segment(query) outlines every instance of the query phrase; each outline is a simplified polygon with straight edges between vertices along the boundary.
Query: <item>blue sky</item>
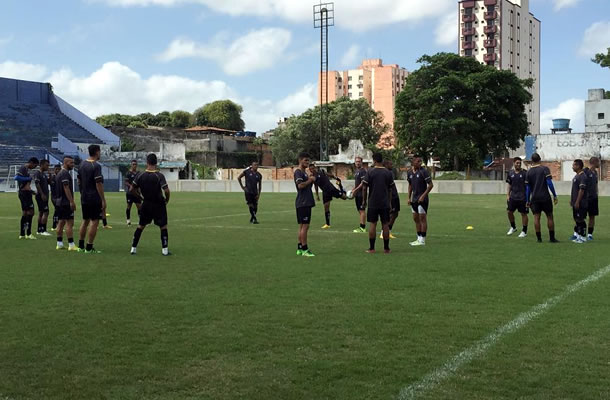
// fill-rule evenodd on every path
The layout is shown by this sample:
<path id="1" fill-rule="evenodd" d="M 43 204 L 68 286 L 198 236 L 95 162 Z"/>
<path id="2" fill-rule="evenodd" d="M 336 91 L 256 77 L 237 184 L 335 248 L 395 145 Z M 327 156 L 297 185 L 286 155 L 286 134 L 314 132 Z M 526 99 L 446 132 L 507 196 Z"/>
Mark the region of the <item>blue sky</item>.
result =
<path id="1" fill-rule="evenodd" d="M 112 112 L 133 113 L 180 109 L 190 111 L 207 102 L 222 98 L 232 98 L 244 105 L 244 117 L 248 129 L 261 132 L 273 128 L 278 118 L 301 112 L 315 103 L 319 44 L 319 32 L 312 27 L 312 1 L 292 0 L 75 0 L 2 0 L 0 16 L 0 76 L 49 81 L 54 85 L 56 93 L 92 116 Z M 386 63 L 397 63 L 411 71 L 417 68 L 416 60 L 421 54 L 457 50 L 457 0 L 378 0 L 374 1 L 336 0 L 336 25 L 331 32 L 331 69 L 341 69 L 357 66 L 363 57 L 382 57 Z M 531 0 L 530 9 L 542 23 L 541 97 L 542 129 L 547 129 L 551 117 L 571 117 L 577 130 L 584 126 L 582 115 L 588 88 L 603 87 L 610 89 L 610 72 L 588 61 L 594 53 L 610 46 L 610 2 L 606 0 Z"/>

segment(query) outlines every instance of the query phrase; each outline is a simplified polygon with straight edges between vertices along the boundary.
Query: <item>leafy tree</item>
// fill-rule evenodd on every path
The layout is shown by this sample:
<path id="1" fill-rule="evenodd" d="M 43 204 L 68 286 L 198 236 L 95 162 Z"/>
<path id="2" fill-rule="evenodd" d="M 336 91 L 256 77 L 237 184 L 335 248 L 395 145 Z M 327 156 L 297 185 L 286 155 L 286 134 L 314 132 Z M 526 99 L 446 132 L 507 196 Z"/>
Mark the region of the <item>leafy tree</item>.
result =
<path id="1" fill-rule="evenodd" d="M 171 127 L 176 128 L 185 128 L 189 126 L 191 122 L 191 114 L 186 111 L 177 110 L 171 113 L 170 117 L 170 121 Z"/>
<path id="2" fill-rule="evenodd" d="M 132 116 L 115 113 L 115 114 L 102 115 L 97 117 L 96 120 L 100 125 L 107 126 L 118 126 L 127 127 L 133 120 Z"/>
<path id="3" fill-rule="evenodd" d="M 126 127 L 131 128 L 147 128 L 147 125 L 143 122 L 140 120 L 135 119 Z"/>
<path id="4" fill-rule="evenodd" d="M 340 144 L 345 148 L 349 143 L 349 139 L 358 139 L 366 146 L 375 145 L 378 141 L 380 136 L 389 130 L 388 125 L 383 123 L 382 115 L 374 111 L 364 99 L 352 100 L 344 97 L 334 102 L 328 104 L 328 144 L 329 154 L 336 154 Z M 271 143 L 273 150 L 273 154 L 277 164 L 284 165 L 294 164 L 299 152 L 306 151 L 315 159 L 320 159 L 320 105 L 299 115 L 288 118 L 285 124 L 275 130 Z"/>
<path id="5" fill-rule="evenodd" d="M 533 84 L 532 79 L 520 80 L 514 73 L 479 64 L 474 58 L 445 53 L 439 53 L 432 56 L 425 55 L 417 61 L 423 65 L 407 77 L 405 89 L 397 96 L 396 105 L 395 129 L 399 147 L 418 153 L 427 160 L 432 155 L 440 158 L 442 166 L 457 169 L 466 165 L 480 165 L 488 154 L 501 155 L 508 149 L 517 149 L 528 132 L 528 122 L 524 107 L 533 99 L 528 90 Z"/>
<path id="6" fill-rule="evenodd" d="M 169 111 L 164 111 L 159 113 L 155 116 L 156 122 L 156 126 L 163 127 L 170 127 L 171 125 L 171 115 Z"/>
<path id="7" fill-rule="evenodd" d="M 141 113 L 136 116 L 137 120 L 138 119 L 146 125 L 149 126 L 156 126 L 157 124 L 156 116 L 150 113 Z"/>
<path id="8" fill-rule="evenodd" d="M 610 46 L 607 50 L 607 54 L 601 53 L 596 54 L 594 58 L 591 60 L 595 63 L 598 64 L 603 68 L 610 68 Z"/>
<path id="9" fill-rule="evenodd" d="M 230 100 L 219 100 L 205 105 L 194 112 L 194 123 L 199 126 L 211 126 L 219 128 L 237 131 L 243 131 L 245 127 L 245 124 L 241 117 L 241 114 L 243 110 L 242 106 L 235 103 Z"/>

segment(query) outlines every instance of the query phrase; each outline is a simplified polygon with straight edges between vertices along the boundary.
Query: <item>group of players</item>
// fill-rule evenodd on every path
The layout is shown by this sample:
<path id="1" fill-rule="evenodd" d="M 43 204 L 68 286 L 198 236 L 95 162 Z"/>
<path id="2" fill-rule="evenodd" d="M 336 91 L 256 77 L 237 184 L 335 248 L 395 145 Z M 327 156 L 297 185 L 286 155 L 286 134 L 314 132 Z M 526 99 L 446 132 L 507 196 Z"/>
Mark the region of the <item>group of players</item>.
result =
<path id="1" fill-rule="evenodd" d="M 102 166 L 98 163 L 101 153 L 100 145 L 92 145 L 88 147 L 89 157 L 78 165 L 77 177 L 82 213 L 82 222 L 80 226 L 78 247 L 74 241 L 74 220 L 76 208 L 72 171 L 76 165 L 72 156 L 65 156 L 62 164 L 56 165 L 53 172 L 49 172 L 49 161 L 32 158 L 19 169 L 15 178 L 22 210 L 19 239 L 37 239 L 31 232 L 34 210 L 32 181 L 36 188 L 35 196 L 39 211 L 37 235 L 42 236 L 52 236 L 47 231 L 47 220 L 49 212 L 49 199 L 54 207 L 53 227 L 57 235 L 56 249 L 93 254 L 102 253 L 94 247 L 100 219 L 107 228 L 106 202 L 103 183 Z M 147 167 L 143 173 L 137 172 L 138 161 L 133 160 L 125 181 L 127 206 L 126 210 L 127 224 L 131 225 L 130 214 L 132 205 L 136 204 L 139 216 L 139 223 L 134 233 L 130 254 L 135 255 L 140 238 L 146 226 L 153 222 L 161 229 L 162 256 L 171 255 L 168 248 L 167 212 L 166 205 L 169 201 L 170 193 L 165 177 L 157 170 L 157 158 L 155 154 L 149 154 L 146 161 Z M 68 240 L 68 247 L 64 246 L 63 237 L 64 229 Z M 37 166 L 41 167 L 30 174 Z"/>

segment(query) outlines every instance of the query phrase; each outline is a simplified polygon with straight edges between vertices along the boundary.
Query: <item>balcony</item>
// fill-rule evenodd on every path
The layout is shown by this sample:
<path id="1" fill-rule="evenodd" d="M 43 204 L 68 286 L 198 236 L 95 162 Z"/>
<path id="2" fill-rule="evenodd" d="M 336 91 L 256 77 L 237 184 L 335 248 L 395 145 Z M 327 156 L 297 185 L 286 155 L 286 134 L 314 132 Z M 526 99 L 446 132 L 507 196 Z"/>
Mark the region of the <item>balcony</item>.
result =
<path id="1" fill-rule="evenodd" d="M 487 34 L 493 34 L 497 33 L 497 29 L 498 30 L 496 25 L 491 25 L 493 26 L 485 26 L 484 29 L 484 33 Z"/>
<path id="2" fill-rule="evenodd" d="M 497 5 L 497 0 L 484 0 L 484 6 L 490 6 Z"/>
<path id="3" fill-rule="evenodd" d="M 475 15 L 473 14 L 463 14 L 462 17 L 462 21 L 466 23 L 469 22 L 474 22 L 475 20 Z"/>
<path id="4" fill-rule="evenodd" d="M 485 40 L 484 43 L 484 47 L 487 48 L 495 48 L 497 45 L 497 41 L 496 39 L 492 39 L 490 40 Z"/>
<path id="5" fill-rule="evenodd" d="M 475 1 L 471 0 L 470 1 L 466 1 L 462 2 L 462 7 L 465 8 L 474 8 L 475 4 Z"/>
<path id="6" fill-rule="evenodd" d="M 462 42 L 462 48 L 465 50 L 470 49 L 474 49 L 475 47 L 475 42 L 471 42 L 473 41 L 469 42 Z"/>
<path id="7" fill-rule="evenodd" d="M 485 62 L 495 62 L 497 59 L 497 55 L 496 53 L 492 53 L 490 54 L 484 54 L 484 56 L 483 58 Z"/>
<path id="8" fill-rule="evenodd" d="M 497 19 L 498 15 L 497 11 L 492 11 L 494 12 L 485 12 L 484 15 L 484 19 L 487 20 L 493 20 Z"/>
<path id="9" fill-rule="evenodd" d="M 473 28 L 463 28 L 462 31 L 462 35 L 465 36 L 471 36 L 475 34 L 475 29 Z"/>

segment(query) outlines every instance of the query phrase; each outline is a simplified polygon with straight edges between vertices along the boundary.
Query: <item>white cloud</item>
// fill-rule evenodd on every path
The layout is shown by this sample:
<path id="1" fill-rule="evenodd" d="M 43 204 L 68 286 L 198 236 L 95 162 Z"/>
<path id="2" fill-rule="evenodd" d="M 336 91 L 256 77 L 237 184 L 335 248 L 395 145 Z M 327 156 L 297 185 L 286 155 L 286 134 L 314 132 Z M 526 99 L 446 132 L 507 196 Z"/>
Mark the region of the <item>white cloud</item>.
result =
<path id="1" fill-rule="evenodd" d="M 220 99 L 230 99 L 243 105 L 244 111 L 243 116 L 247 129 L 259 132 L 274 128 L 280 117 L 300 113 L 316 104 L 316 84 L 310 83 L 277 102 L 241 96 L 223 81 L 199 81 L 175 75 L 155 75 L 145 78 L 130 68 L 118 62 L 107 62 L 91 74 L 84 76 L 79 76 L 66 67 L 50 73 L 45 66 L 9 61 L 0 63 L 0 76 L 52 83 L 55 93 L 91 117 L 111 113 L 137 114 L 144 112 L 157 113 L 166 110 L 172 111 L 180 109 L 192 112 L 203 104 Z"/>
<path id="2" fill-rule="evenodd" d="M 435 40 L 436 44 L 444 46 L 452 45 L 457 46 L 458 34 L 458 16 L 456 12 L 452 12 L 439 20 L 439 24 L 435 30 Z"/>
<path id="3" fill-rule="evenodd" d="M 183 58 L 198 58 L 216 61 L 228 75 L 238 76 L 273 67 L 285 56 L 285 52 L 291 41 L 292 36 L 289 31 L 279 28 L 267 28 L 253 31 L 227 44 L 226 34 L 221 34 L 207 44 L 199 44 L 187 38 L 180 38 L 173 40 L 165 51 L 157 56 L 158 60 L 166 62 Z"/>
<path id="4" fill-rule="evenodd" d="M 554 11 L 558 11 L 564 8 L 574 7 L 575 6 L 582 1 L 580 0 L 554 0 Z"/>
<path id="5" fill-rule="evenodd" d="M 574 132 L 584 132 L 585 125 L 584 120 L 584 113 L 585 101 L 582 99 L 572 98 L 562 102 L 553 108 L 545 110 L 541 113 L 541 133 L 550 133 L 550 129 L 552 128 L 552 119 L 566 118 L 571 120 L 570 125 Z"/>
<path id="6" fill-rule="evenodd" d="M 348 49 L 341 58 L 341 66 L 349 68 L 355 68 L 358 61 L 358 58 L 361 54 L 361 49 L 359 45 L 353 44 Z"/>
<path id="7" fill-rule="evenodd" d="M 594 23 L 585 31 L 579 51 L 582 56 L 592 57 L 597 53 L 601 52 L 606 53 L 607 48 L 610 47 L 610 21 L 602 21 Z"/>
<path id="8" fill-rule="evenodd" d="M 354 31 L 364 31 L 393 23 L 412 22 L 426 18 L 443 16 L 449 11 L 456 8 L 455 0 L 381 0 L 371 1 L 335 0 L 336 20 L 337 26 Z M 185 4 L 201 4 L 216 12 L 236 16 L 254 16 L 266 18 L 277 17 L 291 22 L 308 23 L 312 21 L 312 2 L 300 0 L 233 0 L 229 1 L 207 0 L 91 0 L 89 1 L 103 2 L 109 5 L 126 7 L 137 6 L 177 6 Z"/>

